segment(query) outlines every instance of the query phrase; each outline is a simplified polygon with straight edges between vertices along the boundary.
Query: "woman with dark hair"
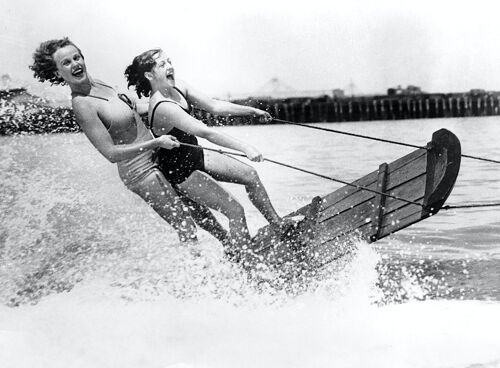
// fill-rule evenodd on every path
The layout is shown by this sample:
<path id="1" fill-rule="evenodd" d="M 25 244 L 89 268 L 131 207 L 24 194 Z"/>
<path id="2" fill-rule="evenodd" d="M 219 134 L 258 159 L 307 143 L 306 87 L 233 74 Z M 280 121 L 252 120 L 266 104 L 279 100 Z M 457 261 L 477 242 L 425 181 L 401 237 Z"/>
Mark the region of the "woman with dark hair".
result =
<path id="1" fill-rule="evenodd" d="M 192 199 L 221 212 L 229 219 L 231 238 L 250 240 L 243 208 L 234 197 L 218 184 L 216 180 L 244 185 L 251 201 L 276 231 L 282 231 L 289 223 L 281 218 L 275 211 L 255 169 L 234 158 L 212 151 L 203 152 L 200 148 L 192 147 L 197 145 L 196 136 L 204 138 L 216 144 L 242 152 L 252 161 L 263 161 L 262 154 L 252 146 L 207 126 L 189 114 L 193 106 L 217 115 L 228 116 L 234 115 L 251 116 L 265 122 L 271 121 L 271 117 L 267 112 L 251 107 L 239 105 L 210 98 L 175 78 L 174 69 L 170 60 L 160 48 L 145 52 L 134 58 L 133 63 L 127 67 L 125 73 L 129 87 L 133 85 L 139 97 L 143 96 L 150 97 L 148 120 L 150 129 L 157 138 L 167 133 L 177 138 L 182 146 L 175 150 L 159 150 L 159 164 L 171 184 Z"/>
<path id="2" fill-rule="evenodd" d="M 99 80 L 93 78 L 88 74 L 83 55 L 80 49 L 67 38 L 42 42 L 33 55 L 33 64 L 29 67 L 34 71 L 34 76 L 42 82 L 48 81 L 54 84 L 68 84 L 72 93 L 72 105 L 77 122 L 87 137 L 99 152 L 110 161 L 117 164 L 120 177 L 127 187 L 142 198 L 165 220 L 174 227 L 181 241 L 196 240 L 196 227 L 186 204 L 192 209 L 192 213 L 199 225 L 223 242 L 228 234 L 215 218 L 209 209 L 183 197 L 184 203 L 165 177 L 153 159 L 153 152 L 160 148 L 168 150 L 179 148 L 179 143 L 175 137 L 168 135 L 153 137 L 137 113 L 126 95 L 118 94 L 113 88 Z"/>

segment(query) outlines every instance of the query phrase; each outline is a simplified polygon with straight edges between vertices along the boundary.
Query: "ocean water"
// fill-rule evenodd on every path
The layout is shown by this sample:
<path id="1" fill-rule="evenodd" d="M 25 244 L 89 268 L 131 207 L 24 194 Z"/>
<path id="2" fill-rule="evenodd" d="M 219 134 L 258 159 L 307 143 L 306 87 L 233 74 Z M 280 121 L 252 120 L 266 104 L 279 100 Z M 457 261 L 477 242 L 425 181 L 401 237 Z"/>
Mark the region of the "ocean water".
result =
<path id="1" fill-rule="evenodd" d="M 221 245 L 201 230 L 199 243 L 189 247 L 179 244 L 173 231 L 140 199 L 121 185 L 115 166 L 106 162 L 80 133 L 43 136 L 0 137 L 0 367 L 152 367 L 156 368 L 229 367 L 500 367 L 500 207 L 447 210 L 371 245 L 357 241 L 356 252 L 326 269 L 321 275 L 284 288 L 248 278 L 240 268 L 223 259 Z M 407 148 L 293 126 L 275 125 L 217 128 L 259 146 L 265 157 L 345 180 L 354 180 L 411 151 Z M 429 141 L 434 130 L 447 127 L 461 139 L 463 153 L 500 160 L 500 123 L 497 117 L 348 123 L 321 126 L 421 145 Z M 279 214 L 287 214 L 317 196 L 335 190 L 340 184 L 267 163 L 256 163 L 257 169 Z M 447 205 L 500 202 L 500 165 L 463 158 L 458 179 Z M 266 222 L 251 205 L 242 187 L 226 185 L 244 204 L 252 234 Z"/>

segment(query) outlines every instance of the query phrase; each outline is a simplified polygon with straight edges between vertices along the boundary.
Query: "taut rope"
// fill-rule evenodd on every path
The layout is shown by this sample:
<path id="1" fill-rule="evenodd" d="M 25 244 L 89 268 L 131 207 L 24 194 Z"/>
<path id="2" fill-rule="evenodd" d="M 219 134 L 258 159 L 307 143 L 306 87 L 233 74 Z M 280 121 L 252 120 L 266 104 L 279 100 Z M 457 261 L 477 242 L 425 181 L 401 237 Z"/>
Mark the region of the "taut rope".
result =
<path id="1" fill-rule="evenodd" d="M 407 143 L 390 140 L 374 137 L 353 133 L 346 132 L 333 129 L 319 127 L 285 120 L 273 118 L 273 121 L 280 123 L 300 126 L 312 129 L 320 130 L 329 132 L 351 136 L 366 139 L 387 143 L 409 147 L 420 149 L 427 149 L 427 147 L 415 145 Z M 492 159 L 469 155 L 463 154 L 460 156 L 467 158 L 489 162 L 494 163 L 500 164 L 500 161 Z"/>
<path id="2" fill-rule="evenodd" d="M 416 205 L 425 208 L 423 204 L 386 193 L 362 186 L 356 184 L 350 183 L 340 179 L 335 178 L 297 167 L 289 164 L 277 161 L 272 159 L 264 158 L 264 161 L 270 162 L 275 164 L 289 168 L 306 173 L 319 177 L 347 185 L 358 189 L 367 191 L 381 195 L 393 198 L 407 203 Z M 246 157 L 246 155 L 239 153 L 218 149 L 210 148 L 198 145 L 194 145 L 186 143 L 179 143 L 183 146 L 187 146 L 200 149 L 216 152 L 222 154 L 237 156 L 242 157 Z"/>
<path id="3" fill-rule="evenodd" d="M 298 171 L 313 175 L 322 178 L 336 182 L 370 192 L 388 197 L 425 208 L 426 206 L 420 203 L 386 193 L 369 188 L 355 184 L 339 179 L 318 173 L 308 170 L 289 164 L 267 158 L 264 158 L 265 161 L 285 167 Z M 485 204 L 475 204 L 453 205 L 449 205 L 440 207 L 445 210 L 468 208 L 479 208 L 500 206 L 500 203 L 489 203 Z M 244 154 L 212 148 L 180 142 L 181 145 L 214 152 L 222 154 L 243 157 L 247 157 Z M 416 147 L 419 148 L 426 148 L 424 147 Z"/>

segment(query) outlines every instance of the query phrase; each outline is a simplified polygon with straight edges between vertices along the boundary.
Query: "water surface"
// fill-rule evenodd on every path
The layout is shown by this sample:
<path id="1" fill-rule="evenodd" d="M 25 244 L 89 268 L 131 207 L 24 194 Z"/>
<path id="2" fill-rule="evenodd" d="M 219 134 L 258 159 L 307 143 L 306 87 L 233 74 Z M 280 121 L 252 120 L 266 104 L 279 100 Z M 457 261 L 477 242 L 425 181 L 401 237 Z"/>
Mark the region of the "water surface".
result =
<path id="1" fill-rule="evenodd" d="M 207 234 L 200 231 L 200 243 L 192 250 L 178 243 L 175 233 L 145 203 L 121 184 L 114 165 L 107 163 L 81 134 L 0 137 L 0 361 L 2 367 L 407 367 L 500 367 L 500 208 L 447 210 L 374 244 L 359 243 L 353 256 L 332 267 L 329 273 L 288 290 L 248 280 L 238 267 L 223 260 L 221 246 Z M 344 180 L 354 180 L 407 153 L 413 149 L 292 126 L 276 125 L 218 128 L 258 146 L 266 157 Z M 320 126 L 425 146 L 436 129 L 448 128 L 462 140 L 462 153 L 500 159 L 499 118 L 479 118 L 347 123 Z M 267 163 L 255 164 L 279 214 L 285 214 L 341 186 L 337 183 Z M 500 170 L 496 164 L 463 159 L 457 182 L 447 204 L 500 202 Z M 242 187 L 226 185 L 244 204 L 252 233 L 266 222 L 249 202 Z"/>

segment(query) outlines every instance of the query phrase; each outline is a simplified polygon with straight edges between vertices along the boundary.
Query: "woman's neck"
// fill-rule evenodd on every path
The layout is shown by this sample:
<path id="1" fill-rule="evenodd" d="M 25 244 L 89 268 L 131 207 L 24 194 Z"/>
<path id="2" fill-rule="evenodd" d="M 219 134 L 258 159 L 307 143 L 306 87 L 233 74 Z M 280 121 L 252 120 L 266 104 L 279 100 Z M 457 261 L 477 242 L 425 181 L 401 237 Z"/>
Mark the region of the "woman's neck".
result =
<path id="1" fill-rule="evenodd" d="M 152 86 L 152 94 L 154 94 L 158 92 L 163 96 L 167 98 L 175 99 L 177 96 L 176 89 L 175 91 L 175 86 L 170 85 L 166 84 L 168 85 L 160 85 Z"/>
<path id="2" fill-rule="evenodd" d="M 91 77 L 89 76 L 88 78 L 80 82 L 71 84 L 69 85 L 71 90 L 72 94 L 82 94 L 86 95 L 90 93 L 95 84 Z"/>

